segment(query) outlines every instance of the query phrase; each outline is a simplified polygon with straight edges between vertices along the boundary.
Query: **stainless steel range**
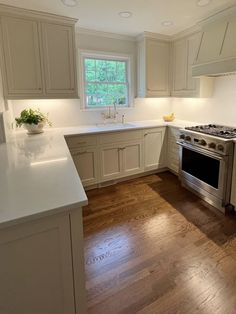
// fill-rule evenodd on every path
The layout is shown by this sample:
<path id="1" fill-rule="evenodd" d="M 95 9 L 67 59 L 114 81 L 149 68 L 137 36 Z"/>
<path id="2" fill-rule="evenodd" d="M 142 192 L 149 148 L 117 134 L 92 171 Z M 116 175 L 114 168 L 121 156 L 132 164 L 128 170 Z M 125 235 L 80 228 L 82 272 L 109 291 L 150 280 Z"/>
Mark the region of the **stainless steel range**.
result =
<path id="1" fill-rule="evenodd" d="M 233 163 L 234 145 L 233 139 L 236 138 L 236 129 L 218 125 L 211 124 L 209 125 L 203 125 L 185 128 L 180 131 L 180 140 L 177 142 L 180 146 L 180 180 L 185 187 L 193 191 L 209 203 L 219 209 L 223 212 L 230 207 L 230 199 Z"/>

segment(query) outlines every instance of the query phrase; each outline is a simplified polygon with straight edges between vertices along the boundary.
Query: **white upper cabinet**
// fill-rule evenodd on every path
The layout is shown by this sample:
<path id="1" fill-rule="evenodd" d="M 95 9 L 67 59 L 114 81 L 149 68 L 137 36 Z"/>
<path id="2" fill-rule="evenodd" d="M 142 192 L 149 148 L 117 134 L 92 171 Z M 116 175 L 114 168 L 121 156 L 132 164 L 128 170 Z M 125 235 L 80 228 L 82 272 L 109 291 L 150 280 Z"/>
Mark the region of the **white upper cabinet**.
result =
<path id="1" fill-rule="evenodd" d="M 169 80 L 170 49 L 170 43 L 166 41 L 150 38 L 143 38 L 138 44 L 138 97 L 164 97 L 170 95 Z"/>
<path id="2" fill-rule="evenodd" d="M 63 94 L 74 95 L 76 90 L 75 64 L 74 43 L 74 27 L 70 26 L 60 25 L 52 23 L 42 23 L 42 28 L 43 48 L 46 90 L 46 94 Z"/>
<path id="3" fill-rule="evenodd" d="M 177 97 L 209 97 L 212 95 L 213 79 L 211 78 L 200 78 L 202 79 L 192 77 L 192 67 L 196 59 L 198 51 L 201 38 L 201 33 L 199 32 L 184 38 L 175 41 L 172 46 L 172 56 L 173 60 L 172 65 L 173 65 L 172 72 L 172 88 L 171 95 Z"/>
<path id="4" fill-rule="evenodd" d="M 43 92 L 43 88 L 40 53 L 39 38 L 39 22 L 25 18 L 18 18 L 6 16 L 1 17 L 1 22 L 3 41 L 3 52 L 5 63 L 5 76 L 6 80 L 5 85 L 6 85 L 7 95 L 26 95 L 31 94 L 37 96 L 41 96 Z"/>
<path id="5" fill-rule="evenodd" d="M 76 73 L 75 46 L 75 38 L 74 27 L 76 20 L 59 16 L 0 5 L 1 45 L 1 66 L 3 77 L 4 94 L 6 99 L 45 98 L 78 98 Z"/>

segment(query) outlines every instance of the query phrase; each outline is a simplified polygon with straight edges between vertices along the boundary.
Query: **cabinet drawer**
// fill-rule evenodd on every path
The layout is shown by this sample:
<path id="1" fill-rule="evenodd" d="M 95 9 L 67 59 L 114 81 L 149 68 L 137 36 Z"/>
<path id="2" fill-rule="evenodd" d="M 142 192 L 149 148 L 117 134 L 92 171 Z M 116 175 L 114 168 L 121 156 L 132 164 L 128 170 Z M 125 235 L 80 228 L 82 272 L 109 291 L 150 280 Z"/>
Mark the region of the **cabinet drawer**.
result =
<path id="1" fill-rule="evenodd" d="M 74 148 L 78 148 L 86 146 L 96 146 L 97 144 L 97 136 L 91 135 L 81 135 L 79 136 L 74 136 L 66 137 L 66 141 L 69 148 L 69 149 Z"/>
<path id="2" fill-rule="evenodd" d="M 107 133 L 99 136 L 99 143 L 102 144 L 106 144 L 120 142 L 125 142 L 127 141 L 141 139 L 142 137 L 142 131 L 140 130 L 137 130 L 133 131 L 121 132 Z"/>

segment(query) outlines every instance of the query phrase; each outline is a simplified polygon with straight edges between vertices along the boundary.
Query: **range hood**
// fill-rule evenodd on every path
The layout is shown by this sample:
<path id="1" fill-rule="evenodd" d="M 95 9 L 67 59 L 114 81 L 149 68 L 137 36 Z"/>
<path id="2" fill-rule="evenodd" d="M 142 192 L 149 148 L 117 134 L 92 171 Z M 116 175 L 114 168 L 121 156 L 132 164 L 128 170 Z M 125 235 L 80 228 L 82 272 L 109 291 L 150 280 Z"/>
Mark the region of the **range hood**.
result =
<path id="1" fill-rule="evenodd" d="M 192 68 L 192 73 L 193 77 L 208 76 L 220 76 L 236 72 L 236 6 L 232 6 L 229 10 L 223 12 L 223 15 L 217 16 L 212 17 L 203 23 L 202 27 L 202 34 L 197 55 L 196 60 Z"/>
<path id="2" fill-rule="evenodd" d="M 203 76 L 214 77 L 236 74 L 236 57 L 231 59 L 225 60 L 221 60 L 213 62 L 202 64 L 197 65 L 193 65 L 192 69 L 192 73 L 193 77 L 199 77 Z"/>

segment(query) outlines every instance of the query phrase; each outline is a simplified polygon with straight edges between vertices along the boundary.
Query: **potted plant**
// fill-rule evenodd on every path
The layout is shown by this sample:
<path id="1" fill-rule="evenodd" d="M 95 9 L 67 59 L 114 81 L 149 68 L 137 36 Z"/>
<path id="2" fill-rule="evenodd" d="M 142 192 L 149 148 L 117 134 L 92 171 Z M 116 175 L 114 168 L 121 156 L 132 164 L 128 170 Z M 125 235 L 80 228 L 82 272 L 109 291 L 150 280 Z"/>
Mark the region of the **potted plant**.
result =
<path id="1" fill-rule="evenodd" d="M 21 127 L 23 124 L 24 128 L 28 131 L 28 134 L 36 134 L 44 132 L 43 129 L 46 124 L 50 126 L 52 125 L 50 121 L 48 119 L 48 114 L 46 115 L 42 113 L 39 109 L 35 110 L 31 109 L 26 109 L 21 112 L 20 117 L 16 118 L 15 117 L 16 127 Z"/>

